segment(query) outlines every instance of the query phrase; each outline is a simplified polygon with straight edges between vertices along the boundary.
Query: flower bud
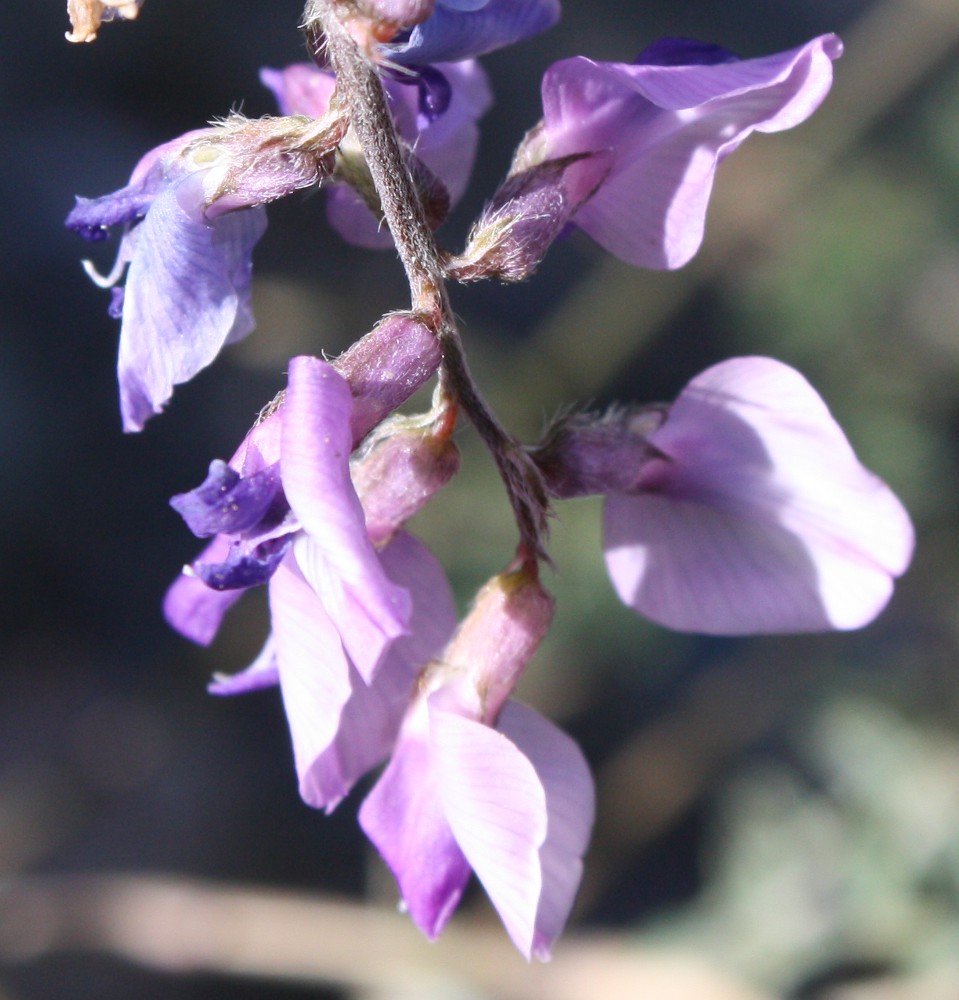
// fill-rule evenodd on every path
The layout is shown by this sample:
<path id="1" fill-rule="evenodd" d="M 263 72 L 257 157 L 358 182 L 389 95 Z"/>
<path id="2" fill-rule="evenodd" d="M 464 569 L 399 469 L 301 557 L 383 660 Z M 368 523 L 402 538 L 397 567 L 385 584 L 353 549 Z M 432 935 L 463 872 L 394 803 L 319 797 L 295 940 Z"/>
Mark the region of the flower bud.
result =
<path id="1" fill-rule="evenodd" d="M 509 282 L 517 282 L 530 277 L 573 215 L 602 181 L 608 168 L 608 155 L 601 153 L 585 153 L 539 163 L 512 173 L 496 193 L 471 230 L 464 253 L 451 261 L 447 269 L 449 277 L 464 282 L 493 277 Z"/>
<path id="2" fill-rule="evenodd" d="M 367 533 L 375 546 L 383 544 L 451 479 L 459 469 L 460 457 L 456 445 L 448 438 L 439 438 L 428 430 L 414 426 L 409 418 L 395 417 L 379 428 L 368 447 L 350 463 L 352 479 L 365 513 Z"/>
<path id="3" fill-rule="evenodd" d="M 493 577 L 479 592 L 472 607 L 442 657 L 442 675 L 451 681 L 434 696 L 459 714 L 468 715 L 488 725 L 494 725 L 502 708 L 548 630 L 553 617 L 555 602 L 542 586 L 534 568 L 524 567 Z"/>

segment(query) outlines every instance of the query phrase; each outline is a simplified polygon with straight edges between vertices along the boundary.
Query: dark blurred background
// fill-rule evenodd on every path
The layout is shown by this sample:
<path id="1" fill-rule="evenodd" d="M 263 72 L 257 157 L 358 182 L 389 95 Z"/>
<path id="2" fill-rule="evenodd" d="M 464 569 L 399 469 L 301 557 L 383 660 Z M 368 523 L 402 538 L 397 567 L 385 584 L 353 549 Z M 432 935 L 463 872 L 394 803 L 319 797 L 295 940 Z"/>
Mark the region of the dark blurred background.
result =
<path id="1" fill-rule="evenodd" d="M 703 367 L 734 354 L 769 353 L 801 369 L 825 397 L 865 463 L 892 484 L 914 516 L 919 539 L 915 562 L 883 617 L 860 634 L 739 640 L 679 636 L 643 622 L 616 602 L 601 562 L 599 502 L 562 504 L 554 531 L 558 622 L 525 682 L 524 696 L 578 737 L 597 775 L 600 812 L 579 906 L 558 956 L 585 934 L 604 932 L 623 952 L 665 949 L 711 965 L 738 987 L 806 1000 L 952 1000 L 959 995 L 959 578 L 956 461 L 959 393 L 959 9 L 944 0 L 697 0 L 635 4 L 566 0 L 563 23 L 546 35 L 485 59 L 495 92 L 470 193 L 441 233 L 453 249 L 507 167 L 515 141 L 539 117 L 538 80 L 550 62 L 576 53 L 625 62 L 662 35 L 701 37 L 749 57 L 793 47 L 821 32 L 839 31 L 848 47 L 826 106 L 795 133 L 754 138 L 721 168 L 702 253 L 680 273 L 642 274 L 606 256 L 580 234 L 557 246 L 529 284 L 453 290 L 472 364 L 496 411 L 525 440 L 562 404 L 669 399 Z M 238 107 L 251 117 L 274 111 L 257 69 L 302 60 L 298 3 L 148 0 L 137 22 L 106 25 L 95 45 L 67 45 L 62 4 L 15 1 L 2 38 L 4 252 L 0 374 L 2 695 L 0 714 L 0 999 L 348 996 L 350 972 L 254 974 L 207 958 L 204 932 L 178 967 L 100 939 L 94 903 L 76 876 L 151 875 L 220 889 L 274 887 L 392 908 L 396 893 L 354 822 L 362 788 L 327 818 L 298 800 L 284 718 L 275 692 L 219 701 L 203 691 L 211 672 L 239 670 L 257 652 L 267 624 L 264 603 L 249 594 L 210 650 L 196 649 L 166 627 L 159 608 L 166 585 L 198 548 L 166 499 L 199 483 L 212 456 L 228 457 L 298 352 L 336 354 L 408 297 L 396 259 L 347 247 L 327 225 L 321 196 L 296 196 L 270 207 L 270 228 L 254 254 L 257 331 L 184 388 L 139 437 L 121 434 L 114 381 L 117 326 L 78 262 L 92 250 L 61 226 L 75 193 L 93 197 L 122 186 L 143 151 Z M 462 602 L 510 558 L 515 534 L 492 465 L 464 427 L 464 472 L 415 524 L 449 568 Z M 439 986 L 428 977 L 408 987 L 410 997 L 499 995 L 481 982 Z M 453 924 L 484 927 L 496 918 L 476 891 Z M 92 248 L 102 270 L 110 268 L 114 244 Z M 745 996 L 698 989 L 690 998 Z M 154 938 L 144 898 L 142 937 Z"/>

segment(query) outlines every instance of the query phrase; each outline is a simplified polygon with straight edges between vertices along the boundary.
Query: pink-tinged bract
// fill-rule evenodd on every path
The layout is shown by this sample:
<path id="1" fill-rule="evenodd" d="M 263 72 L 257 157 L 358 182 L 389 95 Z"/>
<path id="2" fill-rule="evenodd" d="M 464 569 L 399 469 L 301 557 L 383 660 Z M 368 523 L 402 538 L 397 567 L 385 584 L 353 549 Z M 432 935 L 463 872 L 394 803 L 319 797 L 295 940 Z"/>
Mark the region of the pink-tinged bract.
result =
<path id="1" fill-rule="evenodd" d="M 636 266 L 658 269 L 680 268 L 696 253 L 703 239 L 706 212 L 717 165 L 754 131 L 775 132 L 793 127 L 811 115 L 828 93 L 832 82 L 832 61 L 841 55 L 842 45 L 835 35 L 823 35 L 793 50 L 763 58 L 719 61 L 715 50 L 678 41 L 672 57 L 689 61 L 663 63 L 665 43 L 655 47 L 655 62 L 633 64 L 596 62 L 581 56 L 554 64 L 545 75 L 542 88 L 544 109 L 543 156 L 552 159 L 579 153 L 609 151 L 613 161 L 597 191 L 573 216 L 573 223 L 616 256 Z M 595 172 L 594 165 L 586 161 L 569 171 Z"/>
<path id="2" fill-rule="evenodd" d="M 911 558 L 914 538 L 910 518 L 890 488 L 861 464 L 822 399 L 797 371 L 771 358 L 751 357 L 722 362 L 693 379 L 676 400 L 662 424 L 647 440 L 662 455 L 644 463 L 634 492 L 609 495 L 605 513 L 606 564 L 615 587 L 623 602 L 654 621 L 679 630 L 725 635 L 853 629 L 867 624 L 879 614 L 891 596 L 894 579 L 904 572 Z"/>

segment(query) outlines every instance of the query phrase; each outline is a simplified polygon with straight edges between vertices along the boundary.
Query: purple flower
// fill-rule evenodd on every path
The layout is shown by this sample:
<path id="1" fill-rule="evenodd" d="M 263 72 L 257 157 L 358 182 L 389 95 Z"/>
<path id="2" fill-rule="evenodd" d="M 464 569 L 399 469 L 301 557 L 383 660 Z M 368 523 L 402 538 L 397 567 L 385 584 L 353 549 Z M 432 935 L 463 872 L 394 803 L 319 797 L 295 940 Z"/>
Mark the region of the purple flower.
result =
<path id="1" fill-rule="evenodd" d="M 717 165 L 754 131 L 775 132 L 793 127 L 808 118 L 827 95 L 832 81 L 832 61 L 840 56 L 843 47 L 835 35 L 825 35 L 787 53 L 741 61 L 714 47 L 681 40 L 668 40 L 650 48 L 635 64 L 601 63 L 580 56 L 554 64 L 545 75 L 542 86 L 544 117 L 542 128 L 530 135 L 519 159 L 525 166 L 582 153 L 604 154 L 572 165 L 562 174 L 565 186 L 595 192 L 572 214 L 572 221 L 606 249 L 635 266 L 660 269 L 681 267 L 695 254 L 702 242 L 706 211 Z"/>
<path id="2" fill-rule="evenodd" d="M 271 579 L 269 591 L 273 631 L 258 659 L 246 670 L 231 677 L 218 676 L 210 687 L 212 693 L 227 695 L 241 694 L 279 683 L 290 730 L 300 795 L 308 805 L 331 812 L 360 777 L 388 756 L 395 741 L 419 670 L 441 651 L 456 620 L 453 599 L 441 567 L 423 545 L 402 531 L 378 555 L 387 579 L 410 593 L 412 609 L 407 626 L 409 634 L 392 641 L 371 681 L 364 680 L 344 650 L 341 638 L 320 595 L 308 584 L 294 559 L 284 561 Z"/>
<path id="3" fill-rule="evenodd" d="M 579 883 L 594 810 L 592 781 L 586 763 L 574 742 L 546 719 L 508 698 L 513 686 L 545 632 L 552 615 L 552 601 L 535 581 L 518 572 L 494 579 L 479 595 L 475 607 L 440 659 L 426 668 L 402 727 L 391 761 L 361 808 L 359 821 L 397 877 L 404 901 L 415 923 L 432 939 L 440 933 L 456 907 L 472 871 L 476 872 L 516 946 L 527 957 L 549 958 L 550 947 L 564 926 Z"/>
<path id="4" fill-rule="evenodd" d="M 381 428 L 351 470 L 350 455 L 354 442 L 366 433 L 375 400 L 399 402 L 398 385 L 412 393 L 430 367 L 420 345 L 411 351 L 421 325 L 396 315 L 379 326 L 339 362 L 347 371 L 376 344 L 385 372 L 365 371 L 352 389 L 330 365 L 315 358 L 293 358 L 285 399 L 254 428 L 230 463 L 214 462 L 203 485 L 171 501 L 197 536 L 214 538 L 203 554 L 171 587 L 164 607 L 169 621 L 183 634 L 203 644 L 211 642 L 225 613 L 248 586 L 268 582 L 272 633 L 254 664 L 235 676 L 218 676 L 209 689 L 215 694 L 238 694 L 280 684 L 289 723 L 301 795 L 308 804 L 331 811 L 359 777 L 390 753 L 418 670 L 442 649 L 455 623 L 455 608 L 442 570 L 427 550 L 398 527 L 455 472 L 459 458 L 452 442 L 402 428 L 398 419 Z M 352 481 L 354 474 L 368 511 L 364 511 Z M 430 337 L 428 358 L 436 344 Z"/>
<path id="5" fill-rule="evenodd" d="M 891 489 L 861 464 L 821 398 L 797 371 L 770 358 L 752 357 L 726 361 L 700 374 L 683 390 L 658 427 L 644 438 L 650 454 L 637 466 L 632 487 L 609 495 L 604 516 L 607 570 L 622 601 L 656 622 L 681 630 L 725 635 L 850 629 L 863 626 L 876 617 L 890 599 L 894 581 L 910 563 L 914 540 L 910 519 Z"/>
<path id="6" fill-rule="evenodd" d="M 243 338 L 254 326 L 250 302 L 252 251 L 267 225 L 263 203 L 322 181 L 330 151 L 346 127 L 332 116 L 308 132 L 311 123 L 279 119 L 254 121 L 233 118 L 217 128 L 191 132 L 151 151 L 139 161 L 126 188 L 96 199 L 79 198 L 65 225 L 91 241 L 105 240 L 111 227 L 124 226 L 116 263 L 109 276 L 100 276 L 88 262 L 85 266 L 92 279 L 103 287 L 115 287 L 129 264 L 124 288 L 115 289 L 110 313 L 121 320 L 118 370 L 124 430 L 140 430 L 148 418 L 162 409 L 176 384 L 184 383 L 213 361 L 223 346 Z"/>
<path id="7" fill-rule="evenodd" d="M 475 157 L 479 134 L 476 123 L 490 106 L 491 97 L 485 73 L 477 63 L 471 61 L 432 67 L 427 75 L 407 73 L 384 81 L 399 134 L 415 152 L 416 157 L 443 183 L 452 205 L 464 194 Z M 319 117 L 326 113 L 335 87 L 335 76 L 307 63 L 290 65 L 283 70 L 262 69 L 261 81 L 274 92 L 281 113 Z M 388 231 L 353 186 L 345 183 L 330 184 L 327 210 L 330 223 L 348 242 L 369 248 L 390 248 L 394 244 Z M 340 146 L 340 175 L 355 173 L 358 185 L 367 189 L 365 161 L 350 135 Z M 428 108 L 439 79 L 446 89 L 440 112 Z"/>
<path id="8" fill-rule="evenodd" d="M 168 619 L 182 633 L 201 642 L 210 641 L 238 591 L 269 581 L 277 656 L 310 631 L 315 648 L 339 665 L 342 695 L 348 694 L 348 661 L 368 684 L 391 641 L 407 633 L 411 609 L 408 591 L 390 580 L 366 532 L 364 514 L 350 476 L 352 396 L 348 384 L 330 365 L 316 358 L 300 357 L 290 361 L 288 390 L 283 404 L 252 431 L 230 464 L 215 462 L 204 485 L 171 501 L 196 534 L 216 537 L 204 553 L 170 589 L 165 606 Z M 312 601 L 321 610 L 307 614 L 301 609 Z"/>
<path id="9" fill-rule="evenodd" d="M 437 0 L 434 14 L 407 33 L 380 47 L 382 61 L 409 67 L 419 67 L 440 62 L 455 62 L 476 57 L 540 33 L 556 23 L 560 15 L 559 0 Z"/>

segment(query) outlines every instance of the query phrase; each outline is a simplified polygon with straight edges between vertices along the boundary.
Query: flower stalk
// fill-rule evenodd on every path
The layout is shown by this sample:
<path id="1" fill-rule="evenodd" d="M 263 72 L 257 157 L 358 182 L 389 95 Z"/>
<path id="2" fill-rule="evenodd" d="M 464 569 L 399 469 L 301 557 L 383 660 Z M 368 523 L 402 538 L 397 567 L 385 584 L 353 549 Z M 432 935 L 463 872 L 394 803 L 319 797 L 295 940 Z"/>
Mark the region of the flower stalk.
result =
<path id="1" fill-rule="evenodd" d="M 345 102 L 351 125 L 361 145 L 388 225 L 409 282 L 413 310 L 431 322 L 442 350 L 435 418 L 438 423 L 449 424 L 449 410 L 460 410 L 467 416 L 492 454 L 507 491 L 520 534 L 519 550 L 526 556 L 548 559 L 546 547 L 549 500 L 540 472 L 527 455 L 521 444 L 501 425 L 484 400 L 471 374 L 446 289 L 443 261 L 404 158 L 379 74 L 374 64 L 365 56 L 339 15 L 335 0 L 309 0 L 303 17 L 310 54 L 320 66 L 328 63 L 337 75 L 339 99 Z"/>

